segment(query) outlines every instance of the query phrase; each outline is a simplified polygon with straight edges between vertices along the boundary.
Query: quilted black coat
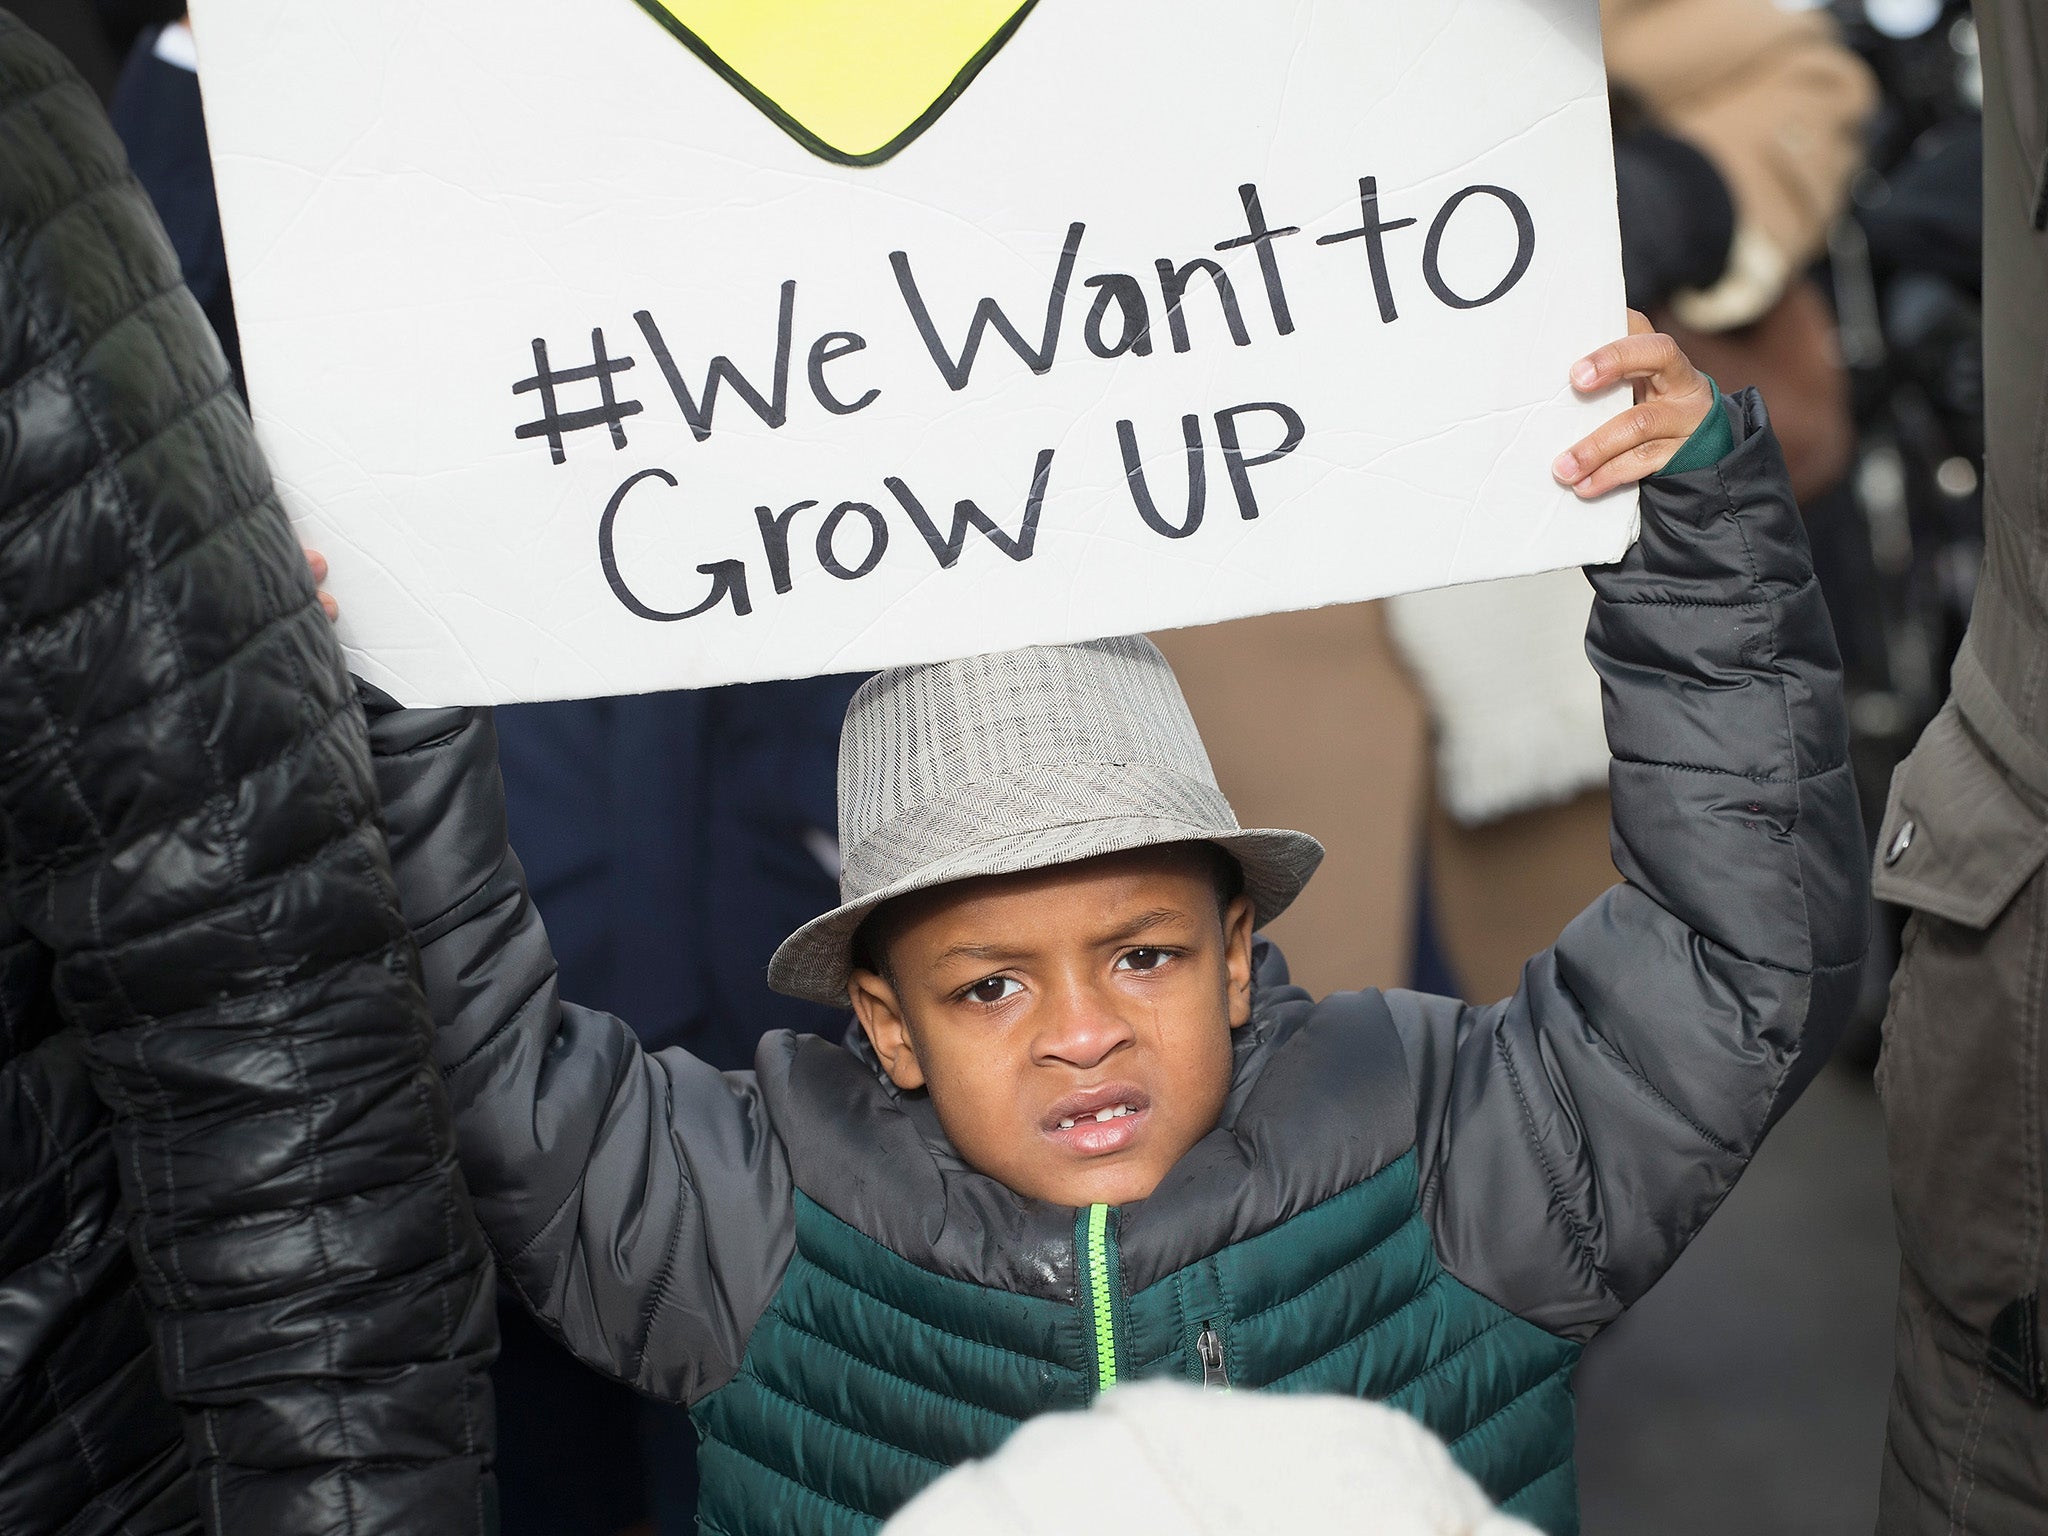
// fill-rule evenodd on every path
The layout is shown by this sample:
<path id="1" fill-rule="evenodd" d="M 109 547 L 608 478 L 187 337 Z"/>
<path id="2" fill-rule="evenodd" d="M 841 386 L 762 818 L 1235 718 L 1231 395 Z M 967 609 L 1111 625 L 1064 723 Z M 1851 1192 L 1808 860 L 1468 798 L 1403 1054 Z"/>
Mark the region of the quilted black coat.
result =
<path id="1" fill-rule="evenodd" d="M 456 1170 L 410 939 L 398 914 L 362 726 L 341 661 L 212 336 L 95 100 L 53 50 L 0 11 L 0 1534 L 185 1533 L 482 1533 L 494 1526 L 487 1365 L 495 1346 L 489 1263 Z"/>

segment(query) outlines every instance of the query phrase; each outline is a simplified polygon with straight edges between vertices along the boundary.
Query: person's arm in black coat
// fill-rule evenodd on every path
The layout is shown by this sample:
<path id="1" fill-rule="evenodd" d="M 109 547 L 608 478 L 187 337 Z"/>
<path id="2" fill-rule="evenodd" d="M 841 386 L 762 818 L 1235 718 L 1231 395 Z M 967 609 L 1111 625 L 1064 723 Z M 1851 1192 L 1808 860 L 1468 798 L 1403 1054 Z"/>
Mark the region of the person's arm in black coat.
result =
<path id="1" fill-rule="evenodd" d="M 96 101 L 54 51 L 0 13 L 0 900 L 53 956 L 52 984 L 114 1117 L 115 1152 L 163 1387 L 182 1411 L 208 1526 L 238 1536 L 486 1533 L 494 1523 L 487 1367 L 496 1347 L 489 1258 L 461 1186 L 411 940 L 397 908 L 364 733 L 340 657 L 215 342 Z"/>

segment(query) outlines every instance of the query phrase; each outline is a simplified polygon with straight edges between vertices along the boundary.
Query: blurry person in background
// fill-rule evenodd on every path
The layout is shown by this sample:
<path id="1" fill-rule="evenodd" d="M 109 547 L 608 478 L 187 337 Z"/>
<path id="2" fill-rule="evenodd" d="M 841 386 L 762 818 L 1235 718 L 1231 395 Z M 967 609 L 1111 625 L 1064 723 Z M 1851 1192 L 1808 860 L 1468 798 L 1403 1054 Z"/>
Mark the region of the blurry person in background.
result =
<path id="1" fill-rule="evenodd" d="M 1826 11 L 1792 12 L 1771 0 L 1602 0 L 1615 131 L 1617 194 L 1629 304 L 1666 318 L 1738 386 L 1756 385 L 1765 396 L 1801 503 L 1806 507 L 1843 477 L 1853 449 L 1847 390 L 1829 309 L 1808 271 L 1827 250 L 1829 229 L 1845 208 L 1851 180 L 1864 163 L 1864 130 L 1878 99 L 1869 69 L 1839 39 Z"/>
<path id="2" fill-rule="evenodd" d="M 1862 128 L 1875 103 L 1874 85 L 1865 66 L 1839 41 L 1825 12 L 1792 12 L 1766 0 L 1603 0 L 1603 30 L 1615 124 L 1616 173 L 1625 278 L 1631 307 L 1667 310 L 1693 332 L 1735 332 L 1766 319 L 1825 248 L 1828 227 L 1844 206 L 1850 180 L 1862 162 Z"/>
<path id="3" fill-rule="evenodd" d="M 1896 775 L 1877 846 L 1876 894 L 1912 911 L 1892 992 L 1878 1081 L 1886 1110 L 1901 1260 L 1895 1379 L 1881 1487 L 1880 1536 L 1955 1536 L 2048 1530 L 2048 1359 L 2044 1359 L 2042 1293 L 2048 1286 L 2048 798 L 2048 141 L 2048 0 L 1980 0 L 1976 11 L 1983 80 L 1985 561 L 1946 704 Z"/>

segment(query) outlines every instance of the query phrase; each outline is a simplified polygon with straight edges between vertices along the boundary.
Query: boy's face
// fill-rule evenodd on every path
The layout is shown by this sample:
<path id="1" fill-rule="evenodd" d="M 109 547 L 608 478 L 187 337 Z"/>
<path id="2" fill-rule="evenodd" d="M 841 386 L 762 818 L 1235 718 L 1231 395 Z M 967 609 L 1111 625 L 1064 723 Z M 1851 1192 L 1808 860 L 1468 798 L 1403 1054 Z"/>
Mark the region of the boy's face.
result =
<path id="1" fill-rule="evenodd" d="M 1145 1199 L 1177 1160 L 1218 1122 L 1231 1073 L 1230 1033 L 1250 1015 L 1252 906 L 1242 895 L 1220 909 L 1210 850 L 1191 844 L 1132 851 L 1037 871 L 958 882 L 893 903 L 879 940 L 887 976 L 857 969 L 849 985 L 855 1011 L 893 1082 L 903 1089 L 927 1088 L 941 1125 L 965 1162 L 1023 1195 L 1074 1207 Z"/>

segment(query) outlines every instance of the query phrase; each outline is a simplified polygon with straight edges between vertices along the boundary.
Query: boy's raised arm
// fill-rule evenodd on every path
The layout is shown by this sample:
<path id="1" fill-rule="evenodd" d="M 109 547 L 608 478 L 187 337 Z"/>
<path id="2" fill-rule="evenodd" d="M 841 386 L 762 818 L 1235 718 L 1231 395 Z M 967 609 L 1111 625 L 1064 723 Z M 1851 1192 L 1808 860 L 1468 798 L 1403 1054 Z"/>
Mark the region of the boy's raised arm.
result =
<path id="1" fill-rule="evenodd" d="M 1469 1286 L 1557 1333 L 1583 1334 L 1612 1319 L 1665 1271 L 1728 1191 L 1767 1130 L 1827 1058 L 1853 999 L 1866 940 L 1867 855 L 1851 776 L 1838 656 L 1778 449 L 1754 392 L 1721 402 L 1735 445 L 1716 465 L 1644 481 L 1642 539 L 1618 565 L 1588 571 L 1596 592 L 1587 645 L 1604 685 L 1616 862 L 1626 880 L 1577 918 L 1554 947 L 1530 961 L 1513 998 L 1484 1008 L 1405 992 L 1389 995 L 1417 1084 L 1426 1207 L 1446 1264 Z"/>
<path id="2" fill-rule="evenodd" d="M 372 749 L 402 907 L 419 945 L 425 990 L 436 1022 L 435 1058 L 448 1084 L 461 1168 L 501 1267 L 531 1309 L 585 1362 L 653 1394 L 691 1403 L 730 1379 L 788 1261 L 794 1239 L 790 1174 L 749 1074 L 724 1075 L 678 1050 L 649 1054 L 620 1020 L 560 1001 L 553 952 L 508 843 L 494 729 L 485 710 L 401 710 L 378 698 L 368 703 Z"/>

